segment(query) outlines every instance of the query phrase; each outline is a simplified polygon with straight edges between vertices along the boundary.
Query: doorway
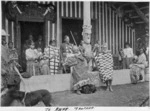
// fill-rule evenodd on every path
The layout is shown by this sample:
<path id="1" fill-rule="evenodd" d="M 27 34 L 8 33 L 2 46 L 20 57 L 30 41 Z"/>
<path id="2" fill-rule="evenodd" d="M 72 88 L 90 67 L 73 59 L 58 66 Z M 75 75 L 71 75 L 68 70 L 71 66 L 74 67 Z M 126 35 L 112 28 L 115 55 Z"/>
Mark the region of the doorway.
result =
<path id="1" fill-rule="evenodd" d="M 33 36 L 33 39 L 35 43 L 38 39 L 38 38 L 40 34 L 43 38 L 44 41 L 44 34 L 43 36 L 44 32 L 43 34 L 44 29 L 43 31 L 44 27 L 44 22 L 20 22 L 21 28 L 21 44 L 25 44 L 24 43 L 28 38 L 30 34 Z"/>
<path id="2" fill-rule="evenodd" d="M 20 33 L 21 31 L 20 35 L 21 41 L 19 42 L 21 42 L 20 46 L 21 50 L 20 59 L 19 63 L 20 63 L 23 69 L 23 71 L 26 71 L 26 65 L 25 52 L 26 48 L 25 47 L 25 41 L 29 39 L 29 35 L 32 35 L 33 37 L 33 41 L 36 42 L 39 38 L 39 36 L 41 36 L 43 40 L 44 44 L 45 43 L 44 30 L 44 22 L 20 22 Z"/>
<path id="3" fill-rule="evenodd" d="M 62 42 L 64 42 L 64 36 L 67 35 L 70 37 L 70 43 L 75 44 L 74 40 L 73 39 L 72 35 L 73 35 L 75 40 L 78 46 L 80 44 L 82 39 L 83 39 L 82 34 L 83 29 L 82 28 L 83 24 L 83 20 L 81 19 L 69 19 L 63 18 L 62 21 Z M 96 33 L 95 29 L 96 25 L 96 21 L 95 20 L 91 20 L 92 28 L 91 40 L 91 44 L 93 44 L 95 42 L 96 38 Z M 72 33 L 72 34 L 71 36 L 70 30 Z"/>
<path id="4" fill-rule="evenodd" d="M 72 35 L 74 36 L 75 42 L 76 40 L 77 45 L 79 45 L 81 40 L 82 40 L 82 36 L 81 33 L 82 35 L 82 30 L 83 20 L 71 19 L 62 19 L 62 42 L 64 42 L 64 36 L 67 35 L 70 37 L 70 43 L 75 44 L 74 40 L 73 39 Z M 71 36 L 71 31 L 72 33 L 72 34 Z"/>

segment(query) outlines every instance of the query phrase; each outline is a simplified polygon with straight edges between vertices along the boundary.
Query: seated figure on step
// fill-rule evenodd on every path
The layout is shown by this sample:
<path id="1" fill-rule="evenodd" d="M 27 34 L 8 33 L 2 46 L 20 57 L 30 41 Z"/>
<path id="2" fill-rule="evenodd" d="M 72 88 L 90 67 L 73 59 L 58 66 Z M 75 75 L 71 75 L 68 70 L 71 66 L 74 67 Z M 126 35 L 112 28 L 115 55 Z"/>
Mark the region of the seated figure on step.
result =
<path id="1" fill-rule="evenodd" d="M 142 73 L 144 73 L 144 69 L 146 68 L 148 64 L 146 60 L 146 57 L 142 48 L 140 50 L 140 54 L 137 59 L 137 62 L 134 60 L 136 63 L 134 63 L 129 66 L 130 68 L 130 74 L 131 82 L 136 84 L 138 81 L 143 80 L 144 76 L 143 78 L 144 74 Z"/>

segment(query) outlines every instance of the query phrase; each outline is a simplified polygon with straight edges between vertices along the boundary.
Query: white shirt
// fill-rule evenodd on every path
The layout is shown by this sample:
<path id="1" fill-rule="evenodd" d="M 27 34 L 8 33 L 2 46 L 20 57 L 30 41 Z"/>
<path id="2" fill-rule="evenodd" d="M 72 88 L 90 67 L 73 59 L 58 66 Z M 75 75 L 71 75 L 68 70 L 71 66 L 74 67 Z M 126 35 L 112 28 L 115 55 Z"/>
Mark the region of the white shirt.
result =
<path id="1" fill-rule="evenodd" d="M 149 47 L 147 47 L 146 49 L 146 53 L 148 56 L 149 52 Z"/>
<path id="2" fill-rule="evenodd" d="M 30 49 L 27 49 L 25 53 L 26 55 L 26 60 L 33 59 L 39 58 L 38 57 L 38 56 L 35 49 L 28 48 Z"/>
<path id="3" fill-rule="evenodd" d="M 37 57 L 38 57 L 42 56 L 42 52 L 41 52 L 36 49 L 35 50 L 36 54 L 37 52 Z"/>
<path id="4" fill-rule="evenodd" d="M 130 48 L 127 48 L 123 49 L 124 55 L 125 57 L 129 58 L 134 56 L 133 51 L 133 49 L 129 47 Z"/>
<path id="5" fill-rule="evenodd" d="M 144 53 L 141 53 L 143 54 L 139 55 L 137 63 L 142 64 L 143 62 L 143 65 L 146 61 L 146 57 Z"/>

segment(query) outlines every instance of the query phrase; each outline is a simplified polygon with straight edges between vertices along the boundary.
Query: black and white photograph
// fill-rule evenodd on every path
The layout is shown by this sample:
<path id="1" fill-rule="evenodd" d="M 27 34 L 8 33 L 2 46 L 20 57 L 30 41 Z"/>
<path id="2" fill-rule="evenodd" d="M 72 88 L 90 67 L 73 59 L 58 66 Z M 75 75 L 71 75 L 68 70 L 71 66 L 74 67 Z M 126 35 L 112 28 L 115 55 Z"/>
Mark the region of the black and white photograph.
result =
<path id="1" fill-rule="evenodd" d="M 1 81 L 0 85 L 1 89 L 0 101 L 1 107 L 63 107 L 63 106 L 79 108 L 81 106 L 88 106 L 84 108 L 101 107 L 150 107 L 149 100 L 149 78 L 150 80 L 149 71 L 149 9 L 150 1 L 77 1 L 45 1 L 39 0 L 25 1 L 17 1 L 1 0 L 1 47 L 0 53 L 1 55 Z M 61 108 L 54 111 L 67 111 L 67 109 L 61 109 Z"/>

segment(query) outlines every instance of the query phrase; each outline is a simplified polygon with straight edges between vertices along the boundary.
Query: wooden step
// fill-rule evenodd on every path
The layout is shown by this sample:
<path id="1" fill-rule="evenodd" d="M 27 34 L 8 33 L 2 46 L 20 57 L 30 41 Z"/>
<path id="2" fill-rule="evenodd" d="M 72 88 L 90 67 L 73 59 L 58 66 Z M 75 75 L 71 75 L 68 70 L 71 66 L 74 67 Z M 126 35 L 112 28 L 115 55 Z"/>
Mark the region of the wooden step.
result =
<path id="1" fill-rule="evenodd" d="M 30 78 L 25 80 L 26 85 L 27 87 L 27 91 L 34 91 L 40 89 L 46 89 L 50 91 L 51 92 L 56 92 L 68 90 L 71 90 L 72 84 L 72 78 L 71 74 L 58 74 L 56 75 L 46 75 L 34 76 Z M 125 69 L 123 70 L 114 70 L 113 76 L 113 80 L 112 84 L 114 85 L 129 84 L 131 83 L 130 76 L 130 71 L 129 69 Z M 94 81 L 97 87 L 106 85 L 102 83 L 99 77 L 99 73 L 97 72 L 95 72 L 96 76 L 95 77 L 95 81 Z M 20 89 L 20 90 L 24 91 L 24 86 L 23 82 L 21 82 Z M 142 82 L 145 81 L 145 80 L 142 80 Z M 145 77 L 143 78 L 145 79 Z"/>

